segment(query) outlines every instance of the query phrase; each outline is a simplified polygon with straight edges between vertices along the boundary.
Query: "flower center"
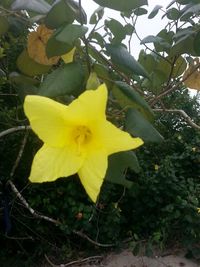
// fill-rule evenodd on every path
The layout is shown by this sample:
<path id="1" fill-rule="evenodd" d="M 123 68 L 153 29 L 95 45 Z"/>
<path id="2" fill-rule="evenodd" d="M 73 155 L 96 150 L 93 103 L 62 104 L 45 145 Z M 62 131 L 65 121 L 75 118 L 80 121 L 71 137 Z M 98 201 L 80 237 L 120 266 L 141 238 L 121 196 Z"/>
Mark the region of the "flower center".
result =
<path id="1" fill-rule="evenodd" d="M 85 126 L 77 126 L 74 130 L 73 134 L 73 138 L 78 147 L 78 151 L 80 152 L 81 146 L 82 146 L 90 142 L 92 135 L 92 134 L 89 128 Z"/>

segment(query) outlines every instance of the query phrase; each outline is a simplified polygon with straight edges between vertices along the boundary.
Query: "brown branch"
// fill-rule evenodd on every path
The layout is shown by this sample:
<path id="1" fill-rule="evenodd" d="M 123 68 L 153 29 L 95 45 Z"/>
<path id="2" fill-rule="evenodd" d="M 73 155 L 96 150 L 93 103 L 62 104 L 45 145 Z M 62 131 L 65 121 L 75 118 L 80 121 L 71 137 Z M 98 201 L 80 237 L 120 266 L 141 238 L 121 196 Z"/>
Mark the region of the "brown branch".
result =
<path id="1" fill-rule="evenodd" d="M 73 230 L 73 233 L 85 239 L 94 245 L 100 247 L 105 247 L 103 248 L 113 247 L 116 245 L 114 244 L 105 244 L 99 243 L 93 240 L 85 234 L 79 231 Z"/>
<path id="2" fill-rule="evenodd" d="M 7 180 L 9 181 L 7 182 L 10 186 L 12 190 L 16 195 L 16 196 L 29 211 L 35 218 L 42 219 L 53 223 L 57 225 L 62 224 L 57 220 L 53 219 L 47 216 L 40 214 L 37 212 L 32 208 L 30 206 L 24 197 L 23 197 L 14 184 L 11 180 Z"/>
<path id="3" fill-rule="evenodd" d="M 153 111 L 158 112 L 174 113 L 177 113 L 181 115 L 190 126 L 198 130 L 200 130 L 200 126 L 193 122 L 191 118 L 189 117 L 185 111 L 176 109 L 153 109 Z"/>
<path id="4" fill-rule="evenodd" d="M 83 263 L 96 261 L 97 260 L 102 260 L 103 257 L 101 256 L 93 256 L 89 257 L 79 260 L 77 260 L 64 264 L 57 265 L 51 262 L 49 258 L 48 258 L 46 254 L 45 253 L 45 257 L 48 263 L 53 267 L 65 267 L 72 266 L 76 264 L 77 267 L 77 263 L 79 265 Z"/>
<path id="5" fill-rule="evenodd" d="M 0 133 L 0 138 L 2 138 L 2 137 L 17 131 L 22 131 L 27 130 L 32 128 L 29 126 L 16 126 L 18 127 L 14 127 L 1 132 Z"/>
<path id="6" fill-rule="evenodd" d="M 25 146 L 27 141 L 28 135 L 28 131 L 26 132 L 21 145 L 17 158 L 14 164 L 10 174 L 10 178 L 12 178 L 14 175 L 15 171 L 17 168 L 19 164 L 24 151 Z"/>
<path id="7" fill-rule="evenodd" d="M 7 182 L 11 187 L 12 191 L 16 194 L 16 198 L 17 196 L 21 202 L 29 211 L 35 218 L 41 219 L 52 223 L 56 225 L 61 225 L 62 223 L 58 220 L 56 220 L 50 217 L 40 214 L 32 208 L 30 206 L 24 197 L 23 197 L 14 184 L 11 180 L 7 180 L 9 181 Z M 79 231 L 73 230 L 72 232 L 76 235 L 77 235 L 82 238 L 90 242 L 90 243 L 99 247 L 112 247 L 116 245 L 114 244 L 105 244 L 99 243 L 93 240 L 85 234 Z"/>

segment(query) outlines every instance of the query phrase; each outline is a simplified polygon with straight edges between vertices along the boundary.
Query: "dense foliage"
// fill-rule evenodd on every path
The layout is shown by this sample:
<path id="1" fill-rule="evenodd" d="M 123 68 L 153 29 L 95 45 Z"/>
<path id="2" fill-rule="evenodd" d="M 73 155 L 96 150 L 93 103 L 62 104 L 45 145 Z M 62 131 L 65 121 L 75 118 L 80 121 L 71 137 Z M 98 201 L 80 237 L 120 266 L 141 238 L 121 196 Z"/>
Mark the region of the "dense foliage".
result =
<path id="1" fill-rule="evenodd" d="M 57 1 L 29 0 L 2 0 L 0 4 L 0 151 L 1 221 L 2 221 L 0 258 L 6 261 L 8 266 L 34 266 L 33 262 L 44 254 L 53 255 L 59 262 L 66 257 L 77 257 L 77 252 L 90 249 L 120 246 L 127 243 L 136 253 L 144 240 L 148 254 L 154 244 L 158 245 L 162 248 L 172 241 L 182 243 L 196 258 L 200 256 L 199 246 L 200 202 L 200 125 L 200 107 L 198 94 L 192 98 L 186 86 L 200 90 L 200 85 L 197 81 L 199 76 L 200 36 L 199 20 L 200 4 L 199 0 L 187 1 L 173 1 L 165 10 L 159 5 L 149 12 L 147 0 L 140 1 L 126 0 L 126 4 L 118 0 L 93 0 L 100 6 L 87 21 L 87 10 L 82 10 L 81 1 L 65 0 Z M 101 83 L 105 83 L 109 91 L 107 114 L 108 119 L 134 136 L 140 136 L 146 144 L 135 152 L 118 153 L 109 157 L 109 165 L 104 183 L 97 203 L 93 204 L 87 196 L 77 176 L 58 180 L 52 183 L 31 184 L 28 179 L 33 158 L 42 143 L 34 133 L 26 127 L 29 123 L 23 112 L 24 97 L 29 94 L 37 94 L 52 98 L 62 103 L 68 104 L 86 89 L 94 89 Z M 137 61 L 131 54 L 132 38 L 139 37 L 140 33 L 136 31 L 138 17 L 148 14 L 149 24 L 160 11 L 168 21 L 167 26 L 155 36 L 150 35 L 141 40 L 142 48 Z M 104 7 L 119 11 L 120 21 L 113 18 L 104 18 Z M 43 25 L 39 34 L 38 25 Z M 36 37 L 29 37 L 33 31 Z M 149 48 L 149 42 L 155 46 Z M 12 258 L 13 253 L 18 257 Z"/>

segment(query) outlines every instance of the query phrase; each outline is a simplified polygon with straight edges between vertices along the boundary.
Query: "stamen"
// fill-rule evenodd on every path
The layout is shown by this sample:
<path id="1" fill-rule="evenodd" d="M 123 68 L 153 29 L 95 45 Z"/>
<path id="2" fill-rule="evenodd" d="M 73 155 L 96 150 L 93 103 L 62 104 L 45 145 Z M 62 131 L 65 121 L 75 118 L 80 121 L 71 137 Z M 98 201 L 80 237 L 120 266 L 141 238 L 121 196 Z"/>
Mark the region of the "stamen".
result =
<path id="1" fill-rule="evenodd" d="M 92 134 L 89 128 L 85 126 L 78 126 L 74 129 L 73 136 L 74 140 L 77 145 L 77 151 L 79 155 L 81 152 L 82 147 L 90 142 L 92 135 Z"/>

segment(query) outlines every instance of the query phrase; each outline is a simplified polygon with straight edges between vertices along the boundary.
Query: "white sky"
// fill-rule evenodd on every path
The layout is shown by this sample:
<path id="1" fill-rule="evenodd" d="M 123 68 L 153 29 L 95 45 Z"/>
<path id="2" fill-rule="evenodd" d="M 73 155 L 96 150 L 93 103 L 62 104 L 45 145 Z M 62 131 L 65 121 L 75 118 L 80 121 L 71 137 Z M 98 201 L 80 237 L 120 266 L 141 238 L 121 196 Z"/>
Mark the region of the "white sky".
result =
<path id="1" fill-rule="evenodd" d="M 141 39 L 142 39 L 148 35 L 155 35 L 163 28 L 166 23 L 166 19 L 161 19 L 162 14 L 163 15 L 162 11 L 160 11 L 157 16 L 152 19 L 148 19 L 148 14 L 140 16 L 139 17 L 136 25 L 136 29 Z M 90 17 L 93 12 L 98 6 L 94 1 L 90 0 L 83 0 L 82 3 L 83 7 L 86 12 L 88 17 L 88 22 Z M 156 5 L 160 5 L 164 8 L 172 1 L 170 0 L 161 1 L 159 0 L 149 0 L 148 2 L 148 6 L 142 6 L 145 8 L 150 12 L 148 12 L 149 14 Z M 118 11 L 116 11 L 106 8 L 104 18 L 114 18 L 120 21 L 123 21 Z M 141 50 L 143 46 L 141 46 L 139 40 L 135 39 L 134 37 L 132 44 L 131 50 L 133 55 L 137 58 L 140 50 Z M 125 1 L 127 0 L 123 0 L 121 1 Z"/>

